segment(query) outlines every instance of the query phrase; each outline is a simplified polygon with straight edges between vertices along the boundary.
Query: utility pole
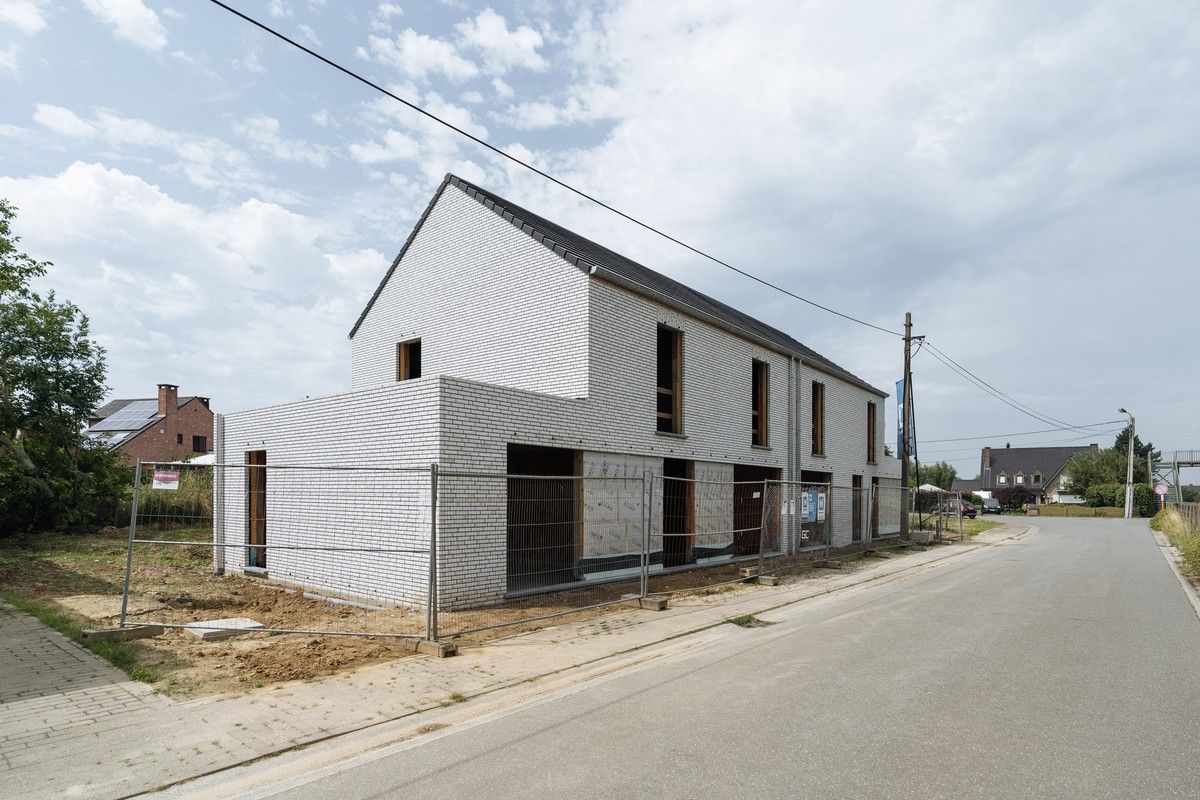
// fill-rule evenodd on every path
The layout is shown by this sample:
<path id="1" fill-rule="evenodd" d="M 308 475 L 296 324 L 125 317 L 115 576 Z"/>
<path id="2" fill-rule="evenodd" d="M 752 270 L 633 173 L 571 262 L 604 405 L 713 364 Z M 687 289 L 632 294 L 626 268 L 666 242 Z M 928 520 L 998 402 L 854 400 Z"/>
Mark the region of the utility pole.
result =
<path id="1" fill-rule="evenodd" d="M 1135 416 L 1124 408 L 1120 408 L 1119 412 L 1129 416 L 1129 431 L 1127 461 L 1127 476 L 1124 516 L 1127 520 L 1132 518 L 1133 496 L 1133 477 L 1135 426 Z"/>
<path id="2" fill-rule="evenodd" d="M 907 537 L 909 530 L 909 510 L 905 490 L 909 485 L 909 471 L 911 454 L 909 450 L 911 438 L 910 424 L 912 417 L 912 375 L 911 370 L 912 348 L 912 312 L 905 312 L 904 341 L 903 391 L 902 397 L 898 399 L 901 404 L 900 437 L 901 477 L 902 496 L 901 535 Z"/>

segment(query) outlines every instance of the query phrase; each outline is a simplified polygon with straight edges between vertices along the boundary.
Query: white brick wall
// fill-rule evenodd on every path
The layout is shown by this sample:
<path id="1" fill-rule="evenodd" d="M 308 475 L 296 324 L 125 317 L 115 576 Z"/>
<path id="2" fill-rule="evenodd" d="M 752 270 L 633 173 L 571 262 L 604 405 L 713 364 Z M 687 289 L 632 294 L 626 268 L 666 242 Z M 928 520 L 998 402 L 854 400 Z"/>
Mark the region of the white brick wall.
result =
<path id="1" fill-rule="evenodd" d="M 862 476 L 862 486 L 869 491 L 872 477 L 879 477 L 882 485 L 899 476 L 899 463 L 895 458 L 884 456 L 886 404 L 884 398 L 802 363 L 799 368 L 797 426 L 801 469 L 831 473 L 833 486 L 850 487 L 854 475 Z M 814 381 L 825 384 L 825 456 L 812 454 L 812 419 L 811 386 Z M 853 520 L 850 514 L 850 492 L 836 494 L 834 510 L 838 512 L 832 519 L 833 547 L 842 547 L 852 543 Z M 870 400 L 876 403 L 876 464 L 867 463 L 867 404 Z M 861 505 L 861 514 L 869 514 L 865 500 Z"/>
<path id="2" fill-rule="evenodd" d="M 446 609 L 501 601 L 506 585 L 506 484 L 502 477 L 455 476 L 455 471 L 504 473 L 509 442 L 583 450 L 585 474 L 605 468 L 661 473 L 663 457 L 697 461 L 697 475 L 732 477 L 733 463 L 778 468 L 785 479 L 799 479 L 792 466 L 831 473 L 834 485 L 849 486 L 857 474 L 869 490 L 872 478 L 898 476 L 897 463 L 883 456 L 885 399 L 805 365 L 796 366 L 793 427 L 797 458 L 789 460 L 789 357 L 598 278 L 589 277 L 454 187 L 447 187 L 352 341 L 352 393 L 226 416 L 223 446 L 227 461 L 241 461 L 248 450 L 266 449 L 269 463 L 441 466 L 439 601 Z M 328 541 L 363 547 L 425 546 L 429 527 L 427 473 L 393 474 L 380 470 L 369 474 L 268 473 L 268 543 Z M 277 552 L 267 555 L 270 574 L 348 594 L 420 604 L 425 589 L 424 556 L 335 557 Z M 683 433 L 679 437 L 656 433 L 655 334 L 660 322 L 683 331 Z M 751 445 L 751 360 L 770 364 L 768 446 Z M 640 510 L 629 495 L 634 475 L 613 497 L 584 496 L 594 526 L 625 527 Z M 237 469 L 225 477 L 225 523 L 229 542 L 245 537 L 244 475 Z M 730 496 L 696 493 L 698 534 L 732 528 Z M 826 385 L 826 455 L 810 455 L 810 384 L 815 378 Z M 395 382 L 395 344 L 418 336 L 422 341 L 422 379 Z M 866 401 L 876 401 L 878 464 L 866 464 Z M 632 544 L 632 528 L 626 537 L 585 543 L 585 554 L 615 556 Z M 845 512 L 833 518 L 834 546 L 850 544 L 851 520 Z M 661 547 L 661 497 L 652 511 L 652 546 Z M 244 563 L 245 551 L 233 548 L 226 563 L 234 570 Z"/>
<path id="3" fill-rule="evenodd" d="M 414 338 L 422 339 L 422 376 L 442 374 L 568 397 L 583 397 L 587 391 L 587 276 L 455 187 L 448 185 L 351 341 L 352 389 L 359 390 L 396 382 L 396 343 Z"/>
<path id="4" fill-rule="evenodd" d="M 421 379 L 398 384 L 225 415 L 218 449 L 227 464 L 244 465 L 247 451 L 267 451 L 267 567 L 270 578 L 338 595 L 417 605 L 425 603 L 428 555 L 420 554 L 275 550 L 271 545 L 427 551 L 430 525 L 429 465 L 437 460 L 438 416 L 438 379 Z M 223 492 L 220 518 L 226 543 L 247 541 L 246 468 L 215 467 L 214 481 Z M 234 547 L 226 549 L 226 569 L 239 572 L 246 564 L 247 550 Z"/>

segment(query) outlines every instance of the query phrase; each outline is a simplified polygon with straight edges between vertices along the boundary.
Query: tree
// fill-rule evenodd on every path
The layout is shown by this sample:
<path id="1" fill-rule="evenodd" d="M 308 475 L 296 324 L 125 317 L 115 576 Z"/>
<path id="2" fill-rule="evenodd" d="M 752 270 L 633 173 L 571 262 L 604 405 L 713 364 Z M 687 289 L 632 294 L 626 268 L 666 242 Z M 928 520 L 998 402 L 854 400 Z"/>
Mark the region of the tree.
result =
<path id="1" fill-rule="evenodd" d="M 1088 449 L 1072 457 L 1064 469 L 1067 479 L 1069 492 L 1081 496 L 1086 496 L 1089 489 L 1093 486 L 1125 482 L 1126 458 L 1111 449 L 1097 450 Z"/>
<path id="2" fill-rule="evenodd" d="M 956 468 L 944 460 L 930 465 L 922 465 L 917 468 L 917 485 L 932 484 L 949 492 L 957 475 Z"/>
<path id="3" fill-rule="evenodd" d="M 1032 491 L 1024 487 L 1014 487 L 993 490 L 993 496 L 1004 510 L 1020 510 L 1024 505 L 1033 503 L 1036 498 Z"/>
<path id="4" fill-rule="evenodd" d="M 1153 443 L 1143 443 L 1138 436 L 1134 435 L 1134 483 L 1149 483 L 1150 476 L 1148 471 L 1147 458 L 1149 454 L 1156 458 L 1161 457 L 1161 452 L 1155 450 Z M 1120 482 L 1124 484 L 1126 475 L 1125 471 L 1128 457 L 1128 445 L 1131 427 L 1127 426 L 1117 434 L 1112 450 L 1120 456 L 1122 469 Z"/>
<path id="5" fill-rule="evenodd" d="M 81 432 L 106 391 L 104 350 L 90 339 L 87 318 L 75 305 L 59 300 L 52 291 L 42 296 L 30 287 L 31 280 L 43 276 L 52 264 L 38 261 L 18 249 L 19 239 L 10 229 L 17 212 L 8 202 L 0 199 L 0 534 L 43 527 L 60 528 L 94 522 L 120 494 L 121 471 L 110 452 L 87 441 Z"/>

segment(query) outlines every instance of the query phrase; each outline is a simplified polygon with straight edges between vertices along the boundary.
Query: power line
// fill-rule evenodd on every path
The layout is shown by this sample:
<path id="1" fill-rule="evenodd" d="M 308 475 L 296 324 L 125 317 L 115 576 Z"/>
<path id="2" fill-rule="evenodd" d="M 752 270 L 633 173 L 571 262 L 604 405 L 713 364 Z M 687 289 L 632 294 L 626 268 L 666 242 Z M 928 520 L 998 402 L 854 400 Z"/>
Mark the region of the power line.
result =
<path id="1" fill-rule="evenodd" d="M 1011 397 L 978 376 L 962 365 L 931 342 L 929 346 L 932 352 L 939 360 L 982 388 L 1023 413 L 1045 423 L 1057 426 L 1061 429 L 1081 429 L 1087 426 L 1077 426 L 1047 415 Z"/>
<path id="2" fill-rule="evenodd" d="M 1048 428 L 1032 431 L 1007 433 L 979 436 L 975 436 L 941 439 L 925 440 L 925 444 L 968 441 L 1040 434 L 1041 433 L 1056 432 L 1062 430 L 1061 428 Z M 1080 428 L 1096 428 L 1125 422 L 1122 420 L 1113 420 L 1104 422 L 1077 426 Z"/>
<path id="3" fill-rule="evenodd" d="M 1087 430 L 1087 426 L 1073 425 L 1045 415 L 1010 397 L 959 364 L 931 343 L 929 343 L 930 355 L 957 374 L 972 383 L 985 392 L 1018 411 L 1044 424 L 1051 425 L 1057 430 L 1070 431 Z"/>
<path id="4" fill-rule="evenodd" d="M 733 265 L 677 238 L 579 189 L 450 122 L 434 114 L 421 106 L 390 91 L 367 78 L 298 42 L 266 24 L 218 0 L 209 0 L 215 5 L 355 80 L 383 94 L 503 158 L 508 160 L 642 228 L 664 238 L 689 251 L 754 281 L 823 311 L 884 333 L 899 337 L 900 333 L 857 318 L 802 296 Z"/>
<path id="5" fill-rule="evenodd" d="M 1046 447 L 1071 444 L 1078 441 L 1112 435 L 1119 433 L 1122 428 L 1101 431 L 1097 431 L 1093 433 L 1067 439 L 1030 443 L 1022 445 L 1028 447 Z M 982 448 L 961 448 L 957 449 L 933 450 L 925 451 L 927 455 L 935 455 L 944 456 L 959 453 L 979 453 Z"/>

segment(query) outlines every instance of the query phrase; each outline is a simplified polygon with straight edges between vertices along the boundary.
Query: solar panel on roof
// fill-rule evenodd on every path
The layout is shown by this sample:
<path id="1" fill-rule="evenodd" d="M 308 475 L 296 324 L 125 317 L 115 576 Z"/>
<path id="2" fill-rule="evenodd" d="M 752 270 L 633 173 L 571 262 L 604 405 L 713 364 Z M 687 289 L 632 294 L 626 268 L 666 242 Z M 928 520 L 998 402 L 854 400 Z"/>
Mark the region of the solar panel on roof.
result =
<path id="1" fill-rule="evenodd" d="M 109 417 L 99 422 L 90 428 L 91 431 L 137 430 L 145 426 L 149 421 L 157 416 L 158 408 L 157 400 L 137 400 L 128 404 Z"/>

